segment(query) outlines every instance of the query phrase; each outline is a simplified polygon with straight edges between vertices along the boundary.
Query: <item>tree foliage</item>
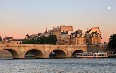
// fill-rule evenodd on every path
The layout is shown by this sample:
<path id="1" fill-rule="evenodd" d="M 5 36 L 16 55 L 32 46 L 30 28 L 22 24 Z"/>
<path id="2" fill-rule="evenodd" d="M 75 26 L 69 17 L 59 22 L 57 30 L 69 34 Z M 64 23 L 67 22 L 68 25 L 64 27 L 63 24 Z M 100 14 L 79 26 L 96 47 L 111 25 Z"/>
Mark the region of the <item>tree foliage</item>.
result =
<path id="1" fill-rule="evenodd" d="M 109 50 L 116 50 L 116 34 L 114 34 L 110 36 L 108 46 Z"/>
<path id="2" fill-rule="evenodd" d="M 31 40 L 27 39 L 24 39 L 22 43 L 23 44 L 30 44 Z"/>
<path id="3" fill-rule="evenodd" d="M 22 44 L 56 44 L 57 40 L 57 39 L 56 35 L 49 35 L 48 37 L 42 36 L 34 38 L 29 39 L 25 39 L 23 40 Z"/>
<path id="4" fill-rule="evenodd" d="M 49 35 L 49 37 L 47 37 L 47 44 L 56 44 L 57 40 L 57 39 L 56 35 Z"/>

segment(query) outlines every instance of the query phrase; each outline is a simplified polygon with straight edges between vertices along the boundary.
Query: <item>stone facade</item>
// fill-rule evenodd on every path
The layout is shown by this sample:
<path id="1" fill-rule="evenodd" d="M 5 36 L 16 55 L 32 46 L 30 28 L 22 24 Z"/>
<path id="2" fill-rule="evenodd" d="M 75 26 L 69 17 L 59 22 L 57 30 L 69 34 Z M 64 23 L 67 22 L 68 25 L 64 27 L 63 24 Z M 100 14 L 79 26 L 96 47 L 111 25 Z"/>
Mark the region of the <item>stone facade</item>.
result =
<path id="1" fill-rule="evenodd" d="M 63 32 L 69 31 L 73 31 L 73 26 L 60 26 L 60 31 Z"/>
<path id="2" fill-rule="evenodd" d="M 108 44 L 101 44 L 97 45 L 88 45 L 87 48 L 87 52 L 95 52 L 93 53 L 100 52 L 107 52 L 108 50 Z"/>
<path id="3" fill-rule="evenodd" d="M 61 36 L 60 34 L 60 37 L 57 43 L 57 44 L 62 45 L 70 45 L 70 35 L 66 34 L 62 34 Z"/>
<path id="4" fill-rule="evenodd" d="M 68 44 L 69 46 L 70 42 L 70 35 L 73 31 L 73 26 L 67 26 L 63 25 L 58 27 L 53 27 L 53 30 L 50 30 L 53 34 L 57 36 L 57 41 L 58 39 L 57 44 L 61 45 L 65 45 Z"/>
<path id="5" fill-rule="evenodd" d="M 86 43 L 85 35 L 82 33 L 82 30 L 78 30 L 73 33 L 71 33 L 71 44 L 74 45 L 74 44 L 79 45 L 85 45 Z"/>
<path id="6" fill-rule="evenodd" d="M 101 35 L 101 31 L 100 31 L 99 27 L 92 27 L 92 28 L 87 30 L 85 34 L 86 38 L 86 43 L 88 44 L 92 44 L 90 45 L 94 44 L 92 45 L 97 44 L 101 44 L 101 39 L 102 39 Z"/>

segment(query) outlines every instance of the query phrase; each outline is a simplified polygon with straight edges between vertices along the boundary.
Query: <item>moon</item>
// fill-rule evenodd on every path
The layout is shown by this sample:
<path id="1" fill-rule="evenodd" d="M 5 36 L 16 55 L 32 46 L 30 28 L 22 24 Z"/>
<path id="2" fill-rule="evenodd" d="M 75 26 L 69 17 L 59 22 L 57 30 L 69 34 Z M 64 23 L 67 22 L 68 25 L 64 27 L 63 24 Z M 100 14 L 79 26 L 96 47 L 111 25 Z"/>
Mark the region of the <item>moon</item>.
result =
<path id="1" fill-rule="evenodd" d="M 108 9 L 109 10 L 112 8 L 109 6 Z"/>

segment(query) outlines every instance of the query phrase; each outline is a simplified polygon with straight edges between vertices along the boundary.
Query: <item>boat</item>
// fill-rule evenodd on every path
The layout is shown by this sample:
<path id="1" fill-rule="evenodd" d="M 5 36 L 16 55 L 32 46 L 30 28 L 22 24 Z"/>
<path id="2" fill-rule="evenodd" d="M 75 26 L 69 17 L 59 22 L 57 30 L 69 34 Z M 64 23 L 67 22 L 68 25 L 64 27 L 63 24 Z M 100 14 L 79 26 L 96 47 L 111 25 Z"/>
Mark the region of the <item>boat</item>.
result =
<path id="1" fill-rule="evenodd" d="M 76 54 L 72 57 L 77 58 L 107 58 L 108 57 L 107 53 L 90 53 L 92 52 L 88 53 L 90 52 L 87 52 L 83 53 L 74 53 Z"/>
<path id="2" fill-rule="evenodd" d="M 98 57 L 101 58 L 99 57 L 103 58 L 108 57 L 108 54 L 106 53 L 95 53 L 95 57 Z"/>

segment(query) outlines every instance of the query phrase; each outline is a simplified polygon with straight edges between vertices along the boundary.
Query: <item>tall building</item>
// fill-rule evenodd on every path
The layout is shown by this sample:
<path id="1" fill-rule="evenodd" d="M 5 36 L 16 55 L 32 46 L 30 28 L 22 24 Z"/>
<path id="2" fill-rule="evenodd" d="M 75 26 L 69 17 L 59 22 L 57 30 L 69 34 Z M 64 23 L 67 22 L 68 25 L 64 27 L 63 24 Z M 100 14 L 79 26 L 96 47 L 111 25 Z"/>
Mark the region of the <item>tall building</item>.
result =
<path id="1" fill-rule="evenodd" d="M 70 35 L 73 31 L 73 26 L 69 26 L 61 25 L 63 26 L 53 27 L 53 30 L 50 30 L 53 34 L 57 36 L 57 41 L 58 39 L 57 44 L 69 44 L 70 36 Z"/>
<path id="2" fill-rule="evenodd" d="M 57 36 L 57 41 L 58 39 L 57 44 L 68 45 L 66 44 L 70 45 L 70 44 L 74 45 L 78 45 L 91 44 L 91 45 L 94 44 L 92 45 L 96 44 L 100 44 L 101 42 L 101 32 L 99 28 L 100 27 L 92 27 L 92 28 L 87 30 L 84 35 L 82 32 L 82 30 L 78 29 L 78 30 L 73 32 L 73 26 L 66 26 L 62 25 L 64 26 L 54 27 L 52 28 L 54 29 L 49 31 L 53 32 L 51 33 Z"/>
<path id="3" fill-rule="evenodd" d="M 94 44 L 92 45 L 97 44 L 101 44 L 101 39 L 102 39 L 101 35 L 101 31 L 100 31 L 99 27 L 91 27 L 93 28 L 89 29 L 85 32 L 86 38 L 86 43 L 89 44 Z"/>
<path id="4" fill-rule="evenodd" d="M 86 40 L 85 36 L 82 32 L 82 30 L 78 29 L 80 30 L 78 30 L 73 33 L 71 33 L 71 39 L 70 37 L 71 42 L 70 40 L 71 43 L 69 44 L 76 45 L 82 45 L 86 44 Z"/>

